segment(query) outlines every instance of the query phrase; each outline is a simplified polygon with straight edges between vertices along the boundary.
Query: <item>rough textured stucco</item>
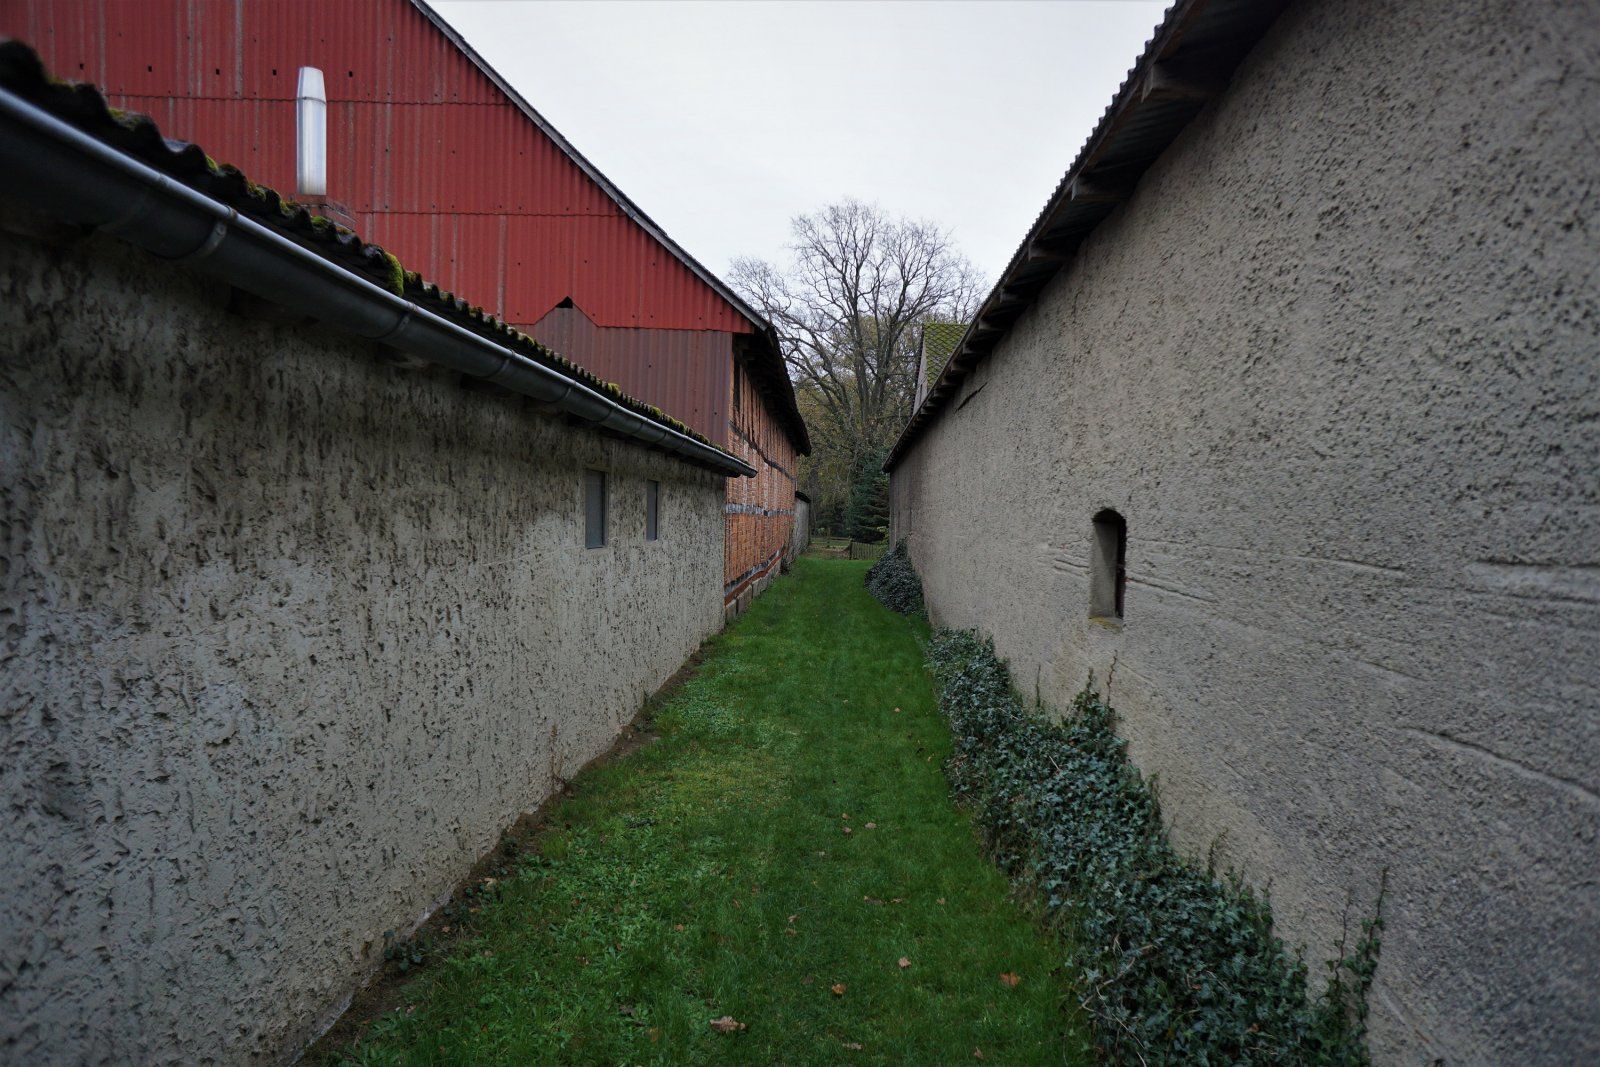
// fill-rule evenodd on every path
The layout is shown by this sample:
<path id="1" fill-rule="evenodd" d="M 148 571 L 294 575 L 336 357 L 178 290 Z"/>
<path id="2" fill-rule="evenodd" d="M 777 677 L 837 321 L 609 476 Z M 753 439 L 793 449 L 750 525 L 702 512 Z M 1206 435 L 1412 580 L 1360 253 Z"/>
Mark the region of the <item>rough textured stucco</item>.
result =
<path id="1" fill-rule="evenodd" d="M 795 503 L 795 516 L 787 551 L 790 559 L 805 552 L 809 546 L 811 519 L 811 505 L 810 501 L 797 497 Z"/>
<path id="2" fill-rule="evenodd" d="M 508 823 L 600 751 L 721 619 L 723 485 L 720 477 L 524 410 L 517 401 L 462 391 L 449 377 L 391 369 L 368 347 L 316 326 L 272 326 L 225 312 L 218 294 L 187 273 L 106 239 L 53 248 L 0 234 L 0 568 L 4 718 L 0 720 L 0 1060 L 17 1063 L 238 1061 L 279 1055 L 309 1036 L 380 957 L 384 930 L 407 927 L 443 896 Z M 586 465 L 611 471 L 611 546 L 583 548 L 581 484 Z M 643 541 L 645 479 L 661 481 L 661 541 Z"/>
<path id="3" fill-rule="evenodd" d="M 1223 858 L 1272 890 L 1280 931 L 1323 959 L 1333 954 L 1348 898 L 1356 920 L 1369 913 L 1380 871 L 1389 868 L 1388 924 L 1373 1002 L 1373 1045 L 1381 1063 L 1574 1063 L 1600 1060 L 1600 317 L 1595 169 L 1600 120 L 1600 12 L 1595 5 L 1347 2 L 1294 4 L 1236 76 L 1014 328 L 893 474 L 894 534 L 908 536 L 936 622 L 991 632 L 1022 689 L 1060 708 L 1093 671 L 1118 708 L 1137 763 L 1158 775 L 1179 843 L 1197 855 L 1220 838 Z M 1090 518 L 1110 506 L 1128 519 L 1127 620 L 1120 632 L 1087 620 Z"/>

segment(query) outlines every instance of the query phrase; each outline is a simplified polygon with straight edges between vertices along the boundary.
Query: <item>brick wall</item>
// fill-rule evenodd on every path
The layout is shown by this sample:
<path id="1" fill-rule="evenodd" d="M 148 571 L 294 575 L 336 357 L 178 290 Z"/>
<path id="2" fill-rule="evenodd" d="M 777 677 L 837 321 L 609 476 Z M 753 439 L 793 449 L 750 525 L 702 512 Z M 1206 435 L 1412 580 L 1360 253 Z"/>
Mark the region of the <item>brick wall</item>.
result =
<path id="1" fill-rule="evenodd" d="M 728 450 L 758 469 L 757 477 L 728 479 L 725 512 L 725 600 L 731 603 L 775 570 L 788 543 L 794 520 L 795 492 L 795 448 L 778 424 L 737 360 L 730 385 Z"/>

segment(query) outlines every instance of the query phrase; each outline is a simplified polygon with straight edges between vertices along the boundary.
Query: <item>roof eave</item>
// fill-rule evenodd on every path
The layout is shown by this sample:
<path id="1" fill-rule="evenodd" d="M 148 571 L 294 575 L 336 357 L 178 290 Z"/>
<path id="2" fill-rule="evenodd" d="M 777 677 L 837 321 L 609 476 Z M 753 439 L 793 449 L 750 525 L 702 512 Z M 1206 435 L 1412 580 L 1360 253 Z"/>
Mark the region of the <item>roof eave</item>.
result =
<path id="1" fill-rule="evenodd" d="M 1290 0 L 1179 0 L 1168 11 L 1075 160 L 1054 191 L 962 337 L 945 366 L 891 448 L 882 470 L 890 473 L 917 438 L 940 413 L 959 384 L 977 363 L 988 356 L 1049 282 L 1068 265 L 1087 236 L 1131 196 L 1138 180 L 1212 99 L 1224 91 L 1234 70 Z"/>

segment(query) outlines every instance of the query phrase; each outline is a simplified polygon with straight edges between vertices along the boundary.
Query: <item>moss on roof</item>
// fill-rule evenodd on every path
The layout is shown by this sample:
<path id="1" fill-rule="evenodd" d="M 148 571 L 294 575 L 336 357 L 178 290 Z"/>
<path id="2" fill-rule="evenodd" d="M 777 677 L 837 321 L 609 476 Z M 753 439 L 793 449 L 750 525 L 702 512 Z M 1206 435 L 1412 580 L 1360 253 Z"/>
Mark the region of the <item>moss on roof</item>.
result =
<path id="1" fill-rule="evenodd" d="M 927 360 L 927 381 L 930 386 L 937 380 L 951 357 L 958 347 L 967 329 L 967 324 L 960 322 L 927 322 L 922 325 L 922 347 Z"/>
<path id="2" fill-rule="evenodd" d="M 634 413 L 735 458 L 684 423 L 594 375 L 514 327 L 404 268 L 395 255 L 270 188 L 252 181 L 234 165 L 218 163 L 195 144 L 164 137 L 149 116 L 110 107 L 96 85 L 64 81 L 50 74 L 32 48 L 18 40 L 0 40 L 0 86 L 87 134 L 248 217 L 343 268 L 454 323 L 612 399 Z"/>

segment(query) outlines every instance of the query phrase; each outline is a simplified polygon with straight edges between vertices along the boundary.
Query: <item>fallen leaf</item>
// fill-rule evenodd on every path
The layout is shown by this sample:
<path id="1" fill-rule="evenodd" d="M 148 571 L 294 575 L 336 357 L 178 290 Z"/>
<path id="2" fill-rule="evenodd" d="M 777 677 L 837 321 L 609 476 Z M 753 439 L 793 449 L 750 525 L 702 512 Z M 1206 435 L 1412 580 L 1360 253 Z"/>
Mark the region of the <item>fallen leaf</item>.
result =
<path id="1" fill-rule="evenodd" d="M 937 904 L 943 906 L 946 902 L 945 898 L 942 897 L 937 899 Z"/>
<path id="2" fill-rule="evenodd" d="M 791 924 L 795 923 L 798 917 L 798 914 L 792 914 L 787 917 L 787 922 Z"/>
<path id="3" fill-rule="evenodd" d="M 647 1034 L 652 1044 L 659 1043 L 660 1037 L 660 1029 L 656 1027 L 648 1028 Z"/>
<path id="4" fill-rule="evenodd" d="M 793 927 L 788 927 L 785 931 L 786 935 L 791 936 L 797 936 L 797 932 Z"/>
<path id="5" fill-rule="evenodd" d="M 720 1033 L 730 1033 L 747 1030 L 747 1025 L 736 1020 L 731 1016 L 726 1015 L 719 1018 L 711 1020 L 709 1024 L 711 1028 Z"/>
<path id="6" fill-rule="evenodd" d="M 863 1049 L 862 1044 L 858 1042 L 850 1042 L 842 1044 L 846 1050 L 858 1051 Z"/>
<path id="7" fill-rule="evenodd" d="M 632 1017 L 635 1013 L 635 1007 L 631 1004 L 624 1004 L 619 1007 L 618 1011 L 620 1015 Z"/>
<path id="8" fill-rule="evenodd" d="M 1017 986 L 1021 980 L 1020 976 L 1011 972 L 1004 972 L 999 977 L 1000 981 L 1008 987 L 1013 988 Z"/>
<path id="9" fill-rule="evenodd" d="M 894 713 L 901 713 L 901 708 L 897 707 L 894 708 Z"/>
<path id="10" fill-rule="evenodd" d="M 846 836 L 852 834 L 852 830 L 848 825 L 843 828 L 843 832 Z"/>
<path id="11" fill-rule="evenodd" d="M 846 991 L 847 986 L 843 983 L 836 983 L 830 987 L 831 993 L 835 996 L 843 996 Z"/>
<path id="12" fill-rule="evenodd" d="M 681 923 L 675 924 L 674 929 L 676 931 L 681 932 L 685 930 L 685 925 Z"/>
<path id="13" fill-rule="evenodd" d="M 974 1058 L 978 1060 L 982 1060 L 985 1058 L 982 1052 L 981 1048 L 974 1048 Z"/>
<path id="14" fill-rule="evenodd" d="M 870 830 L 876 829 L 876 824 L 873 822 L 869 822 L 865 824 L 865 828 Z"/>
<path id="15" fill-rule="evenodd" d="M 911 967 L 911 961 L 906 957 L 901 957 L 898 961 L 898 965 L 900 969 L 905 969 Z"/>
<path id="16" fill-rule="evenodd" d="M 741 908 L 742 906 L 740 901 L 735 898 L 732 902 L 734 907 Z"/>
<path id="17" fill-rule="evenodd" d="M 842 813 L 840 817 L 844 819 L 848 820 L 850 817 L 848 813 Z"/>

